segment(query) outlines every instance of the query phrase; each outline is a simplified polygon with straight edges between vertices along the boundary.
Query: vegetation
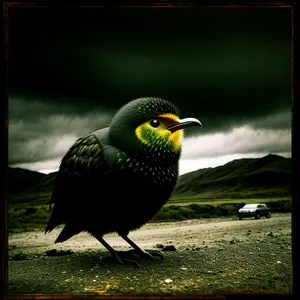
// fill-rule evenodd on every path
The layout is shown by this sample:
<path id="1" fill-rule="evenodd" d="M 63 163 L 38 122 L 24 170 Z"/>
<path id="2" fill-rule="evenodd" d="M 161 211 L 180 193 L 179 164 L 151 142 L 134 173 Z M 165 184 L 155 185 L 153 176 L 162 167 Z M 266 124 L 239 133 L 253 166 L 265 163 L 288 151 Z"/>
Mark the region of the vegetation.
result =
<path id="1" fill-rule="evenodd" d="M 172 197 L 159 213 L 150 222 L 163 222 L 202 218 L 236 216 L 238 209 L 246 203 L 268 203 L 273 212 L 291 212 L 291 159 L 285 158 L 275 155 L 268 155 L 259 159 L 238 159 L 218 167 L 197 170 L 180 176 Z M 26 170 L 9 168 L 9 205 L 8 226 L 9 232 L 18 232 L 38 229 L 43 230 L 47 223 L 49 216 L 48 205 L 54 185 L 56 173 L 52 173 L 48 175 Z"/>
<path id="2" fill-rule="evenodd" d="M 215 205 L 203 204 L 191 204 L 184 206 L 174 205 L 166 206 L 153 218 L 152 222 L 157 222 L 178 221 L 190 219 L 206 218 L 219 217 L 223 217 L 236 216 L 238 209 L 244 205 L 250 202 L 246 202 L 232 203 L 223 203 Z M 291 200 L 289 199 L 282 200 L 268 201 L 268 204 L 271 208 L 271 212 L 291 212 Z M 264 199 L 260 199 L 261 200 L 257 202 L 265 203 Z"/>
<path id="3" fill-rule="evenodd" d="M 50 214 L 48 206 L 44 205 L 30 206 L 20 206 L 10 205 L 8 212 L 8 229 L 9 233 L 24 232 L 34 230 L 44 230 L 48 221 Z"/>
<path id="4" fill-rule="evenodd" d="M 235 217 L 239 208 L 240 208 L 245 204 L 250 202 L 242 200 L 237 203 L 230 203 L 225 199 L 221 204 L 220 200 L 215 204 L 200 204 L 194 203 L 187 205 L 169 205 L 162 208 L 162 210 L 149 222 L 165 222 L 178 221 L 190 219 L 208 218 L 217 217 Z M 15 205 L 13 204 L 9 206 L 8 223 L 8 228 L 10 233 L 23 232 L 34 230 L 44 230 L 50 215 L 49 208 L 47 205 Z M 271 212 L 291 212 L 291 199 L 272 200 L 268 198 L 269 202 L 264 199 L 256 199 L 256 202 L 268 203 L 271 208 Z"/>
<path id="5" fill-rule="evenodd" d="M 240 194 L 240 197 L 229 197 L 228 195 L 225 197 L 221 197 L 221 195 L 216 195 L 215 197 L 212 195 L 189 197 L 185 197 L 171 198 L 166 205 L 181 205 L 198 204 L 205 205 L 203 204 L 215 205 L 225 203 L 257 203 L 262 202 L 267 203 L 269 202 L 283 200 L 291 198 L 286 196 L 284 197 L 255 197 L 251 196 L 247 197 L 244 195 Z"/>

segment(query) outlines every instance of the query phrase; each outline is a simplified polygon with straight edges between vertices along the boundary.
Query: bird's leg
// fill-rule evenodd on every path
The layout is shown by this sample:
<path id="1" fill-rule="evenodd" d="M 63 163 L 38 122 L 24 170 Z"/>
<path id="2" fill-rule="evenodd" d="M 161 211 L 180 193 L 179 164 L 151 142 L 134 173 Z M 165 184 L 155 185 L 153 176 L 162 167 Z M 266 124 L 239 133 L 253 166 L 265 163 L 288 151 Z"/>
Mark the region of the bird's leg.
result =
<path id="1" fill-rule="evenodd" d="M 100 236 L 93 234 L 94 237 L 107 249 L 118 262 L 122 264 L 127 263 L 134 264 L 132 265 L 139 266 L 139 264 L 134 260 L 125 258 L 120 256 L 117 251 L 112 248 L 102 237 L 103 236 Z"/>
<path id="2" fill-rule="evenodd" d="M 124 240 L 136 250 L 139 255 L 147 257 L 153 260 L 153 256 L 159 256 L 161 259 L 162 260 L 164 259 L 163 254 L 158 250 L 153 250 L 149 249 L 145 250 L 142 249 L 137 245 L 130 239 L 128 237 L 126 234 L 119 234 Z"/>

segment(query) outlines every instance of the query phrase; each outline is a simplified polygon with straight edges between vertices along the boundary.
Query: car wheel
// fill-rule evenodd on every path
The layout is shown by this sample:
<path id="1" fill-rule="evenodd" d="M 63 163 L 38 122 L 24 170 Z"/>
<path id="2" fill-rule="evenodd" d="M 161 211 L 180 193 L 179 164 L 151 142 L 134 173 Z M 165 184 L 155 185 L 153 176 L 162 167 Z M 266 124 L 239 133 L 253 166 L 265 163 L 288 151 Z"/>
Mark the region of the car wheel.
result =
<path id="1" fill-rule="evenodd" d="M 240 215 L 239 220 L 242 220 L 242 217 Z"/>
<path id="2" fill-rule="evenodd" d="M 257 212 L 255 215 L 255 219 L 260 219 L 260 214 Z"/>
<path id="3" fill-rule="evenodd" d="M 271 214 L 269 212 L 266 216 L 266 218 L 270 218 L 271 216 Z"/>

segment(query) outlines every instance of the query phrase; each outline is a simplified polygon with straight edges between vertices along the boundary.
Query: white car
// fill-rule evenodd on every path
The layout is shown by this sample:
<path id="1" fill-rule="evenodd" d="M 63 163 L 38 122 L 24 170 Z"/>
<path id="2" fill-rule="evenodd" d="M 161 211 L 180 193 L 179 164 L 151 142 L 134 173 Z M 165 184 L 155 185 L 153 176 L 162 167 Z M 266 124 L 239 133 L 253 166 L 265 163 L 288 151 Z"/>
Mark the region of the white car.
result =
<path id="1" fill-rule="evenodd" d="M 269 207 L 265 204 L 247 204 L 238 210 L 238 216 L 241 221 L 243 218 L 244 217 L 255 217 L 255 219 L 260 219 L 261 216 L 266 216 L 266 218 L 270 218 L 271 216 L 270 211 L 270 207 Z"/>

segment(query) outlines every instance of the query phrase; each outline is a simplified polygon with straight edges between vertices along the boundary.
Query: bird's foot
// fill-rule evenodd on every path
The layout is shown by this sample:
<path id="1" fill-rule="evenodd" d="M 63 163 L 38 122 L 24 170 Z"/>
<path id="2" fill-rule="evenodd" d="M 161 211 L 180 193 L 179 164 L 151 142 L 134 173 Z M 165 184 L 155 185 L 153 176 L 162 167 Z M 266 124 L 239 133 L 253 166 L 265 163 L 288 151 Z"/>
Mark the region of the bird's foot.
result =
<path id="1" fill-rule="evenodd" d="M 138 267 L 140 266 L 136 259 L 130 259 L 120 255 L 118 252 L 115 252 L 113 255 L 113 256 L 116 260 L 118 263 L 123 264 L 127 263 L 136 266 L 134 267 Z M 104 264 L 104 261 L 106 257 L 100 257 L 100 264 Z"/>
<path id="2" fill-rule="evenodd" d="M 140 257 L 145 257 L 149 258 L 153 261 L 155 256 L 160 257 L 161 260 L 165 259 L 164 258 L 163 254 L 158 250 L 151 249 L 147 249 L 143 250 L 144 249 L 139 249 L 136 253 L 137 256 Z"/>
<path id="3" fill-rule="evenodd" d="M 153 262 L 154 258 L 152 257 L 157 256 L 159 256 L 161 259 L 162 260 L 164 259 L 163 255 L 159 250 L 155 250 L 151 249 L 145 250 L 142 249 L 138 246 L 130 239 L 128 238 L 127 233 L 119 233 L 120 236 L 133 248 L 134 248 L 134 255 L 137 256 L 138 260 L 141 257 L 145 257 L 150 258 Z"/>

